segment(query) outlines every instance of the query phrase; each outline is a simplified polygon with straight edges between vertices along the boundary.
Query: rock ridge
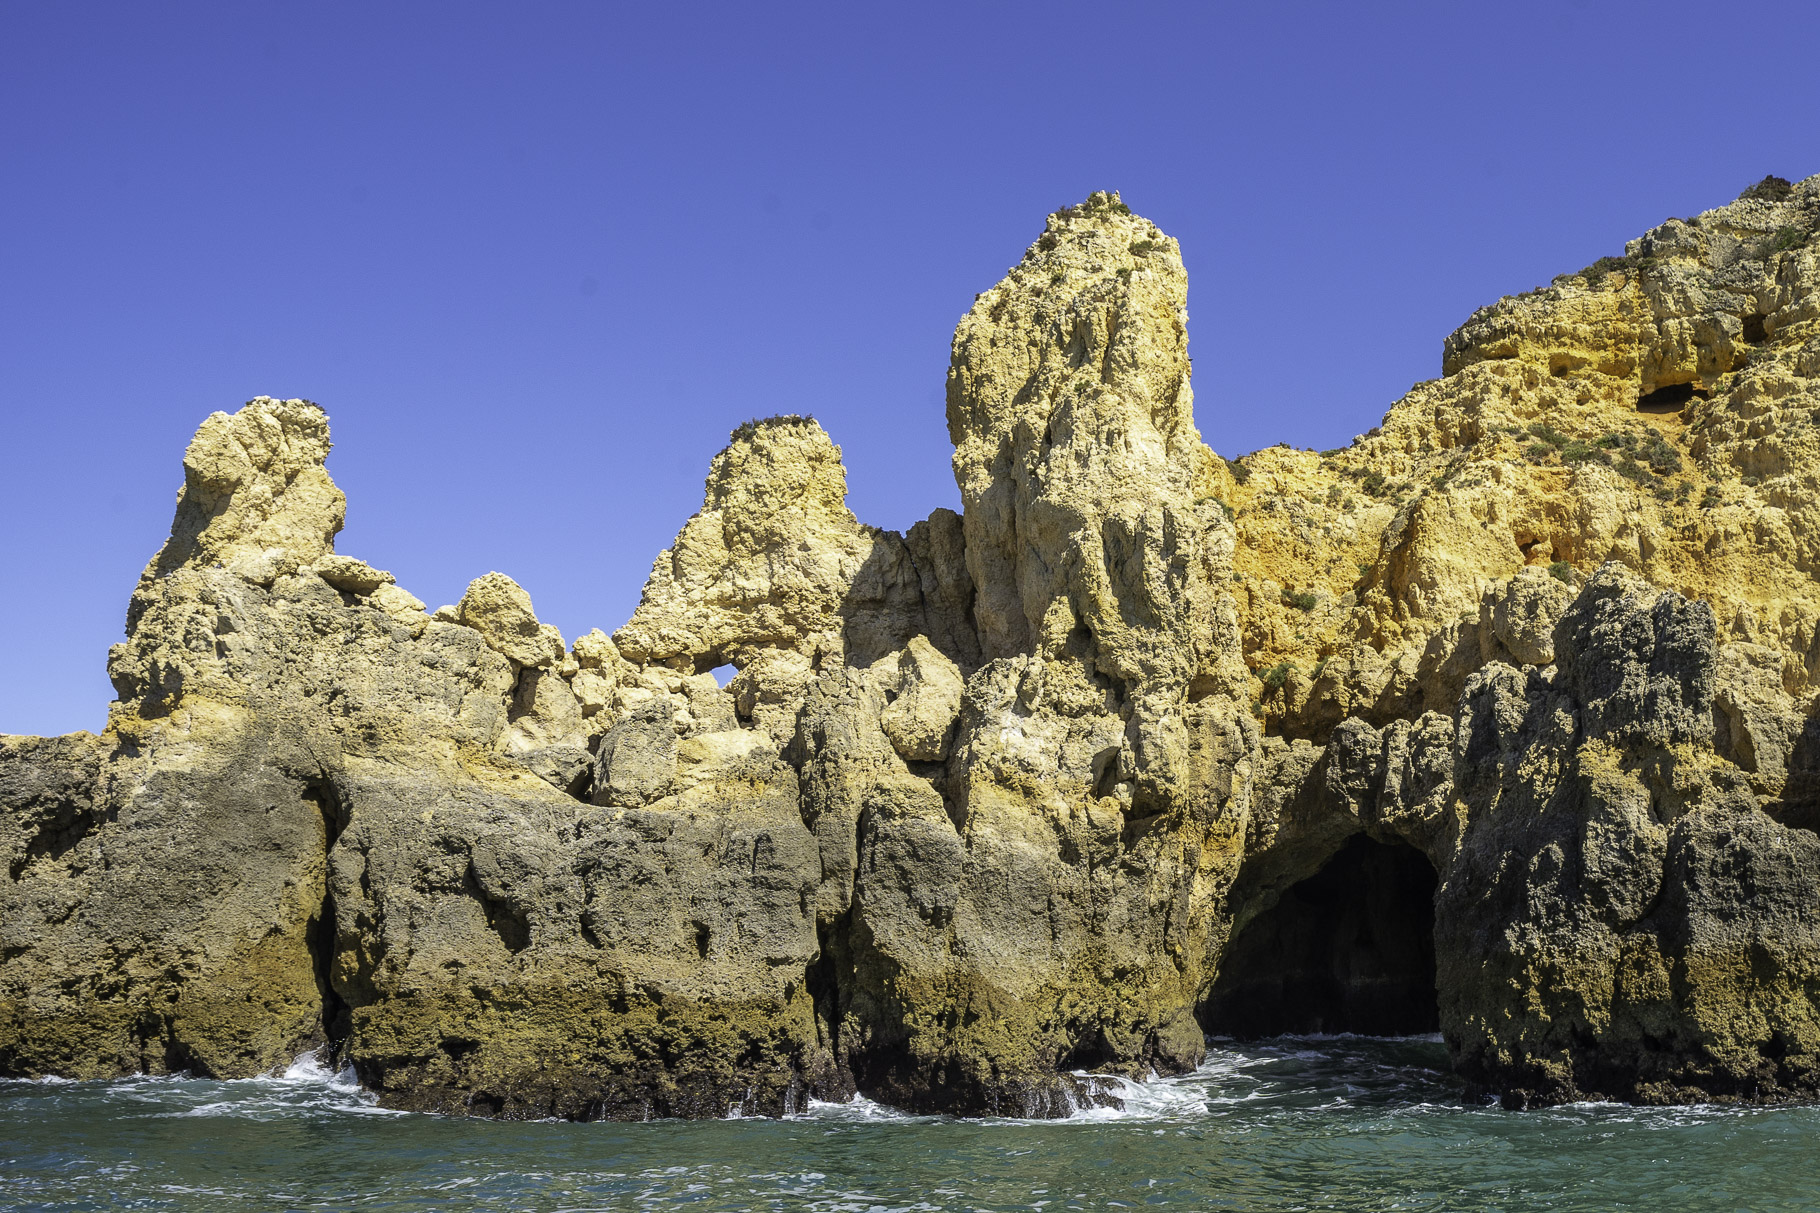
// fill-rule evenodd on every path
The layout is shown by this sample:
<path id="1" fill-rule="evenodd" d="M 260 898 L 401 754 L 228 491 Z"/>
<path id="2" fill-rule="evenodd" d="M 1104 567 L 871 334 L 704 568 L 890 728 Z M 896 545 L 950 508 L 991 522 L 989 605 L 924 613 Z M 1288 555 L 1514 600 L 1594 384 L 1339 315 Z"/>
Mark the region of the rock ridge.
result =
<path id="1" fill-rule="evenodd" d="M 1185 276 L 1177 243 L 1105 192 L 1063 210 L 956 327 L 945 409 L 963 511 L 938 510 L 902 534 L 865 525 L 848 509 L 841 450 L 813 419 L 787 415 L 741 425 L 710 465 L 702 506 L 655 561 L 632 619 L 567 641 L 508 575 L 490 571 L 433 613 L 386 572 L 333 549 L 347 506 L 328 472 L 329 419 L 310 401 L 263 398 L 206 418 L 188 449 L 170 538 L 143 572 L 107 666 L 117 694 L 103 734 L 0 740 L 0 1075 L 258 1074 L 328 1049 L 391 1107 L 519 1118 L 774 1115 L 857 1092 L 915 1111 L 1048 1117 L 1117 1098 L 1112 1078 L 1192 1069 L 1210 1033 L 1439 1031 L 1470 1086 L 1519 1107 L 1592 1097 L 1650 1102 L 1811 1099 L 1820 1089 L 1820 589 L 1820 180 L 1765 180 L 1725 207 L 1657 225 L 1616 256 L 1474 313 L 1443 345 L 1442 378 L 1418 384 L 1347 449 L 1214 455 L 1194 419 Z"/>

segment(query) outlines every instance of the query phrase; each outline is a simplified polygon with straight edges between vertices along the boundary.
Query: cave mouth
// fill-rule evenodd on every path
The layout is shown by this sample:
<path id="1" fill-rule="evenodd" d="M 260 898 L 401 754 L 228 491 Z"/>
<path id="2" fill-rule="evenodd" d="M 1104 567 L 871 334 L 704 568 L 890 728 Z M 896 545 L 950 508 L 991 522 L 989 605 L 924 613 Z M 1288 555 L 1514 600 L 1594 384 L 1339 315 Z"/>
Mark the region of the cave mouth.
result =
<path id="1" fill-rule="evenodd" d="M 1276 904 L 1245 925 L 1229 947 L 1216 983 L 1201 1011 L 1202 1025 L 1210 1034 L 1243 1038 L 1309 1034 L 1412 1035 L 1436 1032 L 1439 1028 L 1433 935 L 1436 874 L 1426 857 L 1406 843 L 1385 844 L 1357 834 L 1312 876 L 1287 889 Z"/>
<path id="2" fill-rule="evenodd" d="M 1661 387 L 1639 398 L 1636 407 L 1639 412 L 1658 414 L 1678 413 L 1695 397 L 1710 399 L 1710 391 L 1691 382 Z"/>

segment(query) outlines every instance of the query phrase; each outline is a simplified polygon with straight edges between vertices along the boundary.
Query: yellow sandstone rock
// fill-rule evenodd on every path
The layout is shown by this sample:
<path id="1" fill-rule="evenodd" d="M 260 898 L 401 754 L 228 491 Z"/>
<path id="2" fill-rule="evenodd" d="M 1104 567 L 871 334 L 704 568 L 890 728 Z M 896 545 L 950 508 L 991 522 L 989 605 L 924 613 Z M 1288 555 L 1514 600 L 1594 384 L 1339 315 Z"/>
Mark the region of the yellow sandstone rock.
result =
<path id="1" fill-rule="evenodd" d="M 456 610 L 458 622 L 480 633 L 489 647 L 521 667 L 542 668 L 562 660 L 566 648 L 559 631 L 538 622 L 529 595 L 509 577 L 497 572 L 490 572 L 471 582 Z"/>
<path id="2" fill-rule="evenodd" d="M 0 1074 L 261 1073 L 319 1045 L 337 1051 L 389 1106 L 520 1117 L 772 1115 L 856 1090 L 915 1110 L 1047 1116 L 1110 1097 L 1106 1077 L 1192 1068 L 1210 1031 L 1441 1032 L 1467 1081 L 1515 1106 L 1577 1098 L 1773 1100 L 1820 1093 L 1820 425 L 1820 182 L 1766 180 L 1726 207 L 1658 225 L 1614 257 L 1477 312 L 1444 342 L 1442 367 L 1346 449 L 1215 455 L 1192 415 L 1185 276 L 1176 243 L 1108 193 L 1063 210 L 956 328 L 946 406 L 963 514 L 940 509 L 902 535 L 864 525 L 848 510 L 839 447 L 809 418 L 748 422 L 712 462 L 701 508 L 656 561 L 632 620 L 565 645 L 511 578 L 490 572 L 432 615 L 388 574 L 331 550 L 344 513 L 320 408 L 262 397 L 205 421 L 189 449 L 171 539 L 142 575 L 108 668 L 119 696 L 102 737 L 0 738 Z"/>

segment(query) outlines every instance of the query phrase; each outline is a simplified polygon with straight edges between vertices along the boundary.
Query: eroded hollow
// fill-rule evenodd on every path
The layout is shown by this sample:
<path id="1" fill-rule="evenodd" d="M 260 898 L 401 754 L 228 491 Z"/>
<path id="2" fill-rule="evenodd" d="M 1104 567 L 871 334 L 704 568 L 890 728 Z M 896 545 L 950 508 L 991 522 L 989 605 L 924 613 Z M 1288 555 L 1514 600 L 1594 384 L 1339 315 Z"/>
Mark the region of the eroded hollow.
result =
<path id="1" fill-rule="evenodd" d="M 1683 383 L 1661 387 L 1639 398 L 1636 408 L 1639 412 L 1659 414 L 1678 413 L 1696 396 L 1707 400 L 1711 392 L 1692 383 Z"/>
<path id="2" fill-rule="evenodd" d="M 351 1032 L 351 1009 L 333 983 L 334 961 L 338 945 L 337 906 L 327 869 L 328 857 L 348 823 L 348 813 L 332 785 L 325 780 L 307 785 L 303 793 L 304 800 L 316 807 L 323 827 L 324 884 L 321 904 L 306 923 L 305 938 L 321 1002 L 321 1022 L 324 1036 L 332 1048 L 339 1050 Z"/>
<path id="3" fill-rule="evenodd" d="M 1436 876 L 1428 860 L 1412 846 L 1380 843 L 1359 834 L 1348 841 L 1317 873 L 1286 890 L 1276 904 L 1245 925 L 1229 948 L 1214 988 L 1202 1009 L 1202 1024 L 1211 1034 L 1250 1038 L 1286 1034 L 1414 1035 L 1438 1030 L 1433 929 Z"/>

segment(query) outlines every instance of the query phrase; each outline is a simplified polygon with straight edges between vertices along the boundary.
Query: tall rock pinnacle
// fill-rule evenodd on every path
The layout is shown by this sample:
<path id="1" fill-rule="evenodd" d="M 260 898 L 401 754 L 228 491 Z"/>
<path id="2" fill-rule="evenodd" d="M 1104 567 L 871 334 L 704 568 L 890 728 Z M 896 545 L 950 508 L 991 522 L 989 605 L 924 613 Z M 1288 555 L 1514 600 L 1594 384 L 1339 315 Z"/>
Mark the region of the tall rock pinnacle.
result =
<path id="1" fill-rule="evenodd" d="M 978 590 L 974 613 L 987 657 L 1034 654 L 1048 661 L 1076 660 L 1088 685 L 1103 676 L 1137 711 L 1139 765 L 1163 762 L 1157 736 L 1177 732 L 1173 718 L 1194 679 L 1214 681 L 1221 655 L 1236 656 L 1233 628 L 1221 615 L 1219 583 L 1230 566 L 1231 530 L 1214 496 L 1215 461 L 1194 425 L 1187 344 L 1186 277 L 1177 243 L 1127 208 L 1115 194 L 1095 193 L 1085 203 L 1051 214 L 1043 234 L 999 284 L 981 295 L 957 328 L 948 380 L 947 412 L 955 475 L 963 500 L 969 571 Z"/>

